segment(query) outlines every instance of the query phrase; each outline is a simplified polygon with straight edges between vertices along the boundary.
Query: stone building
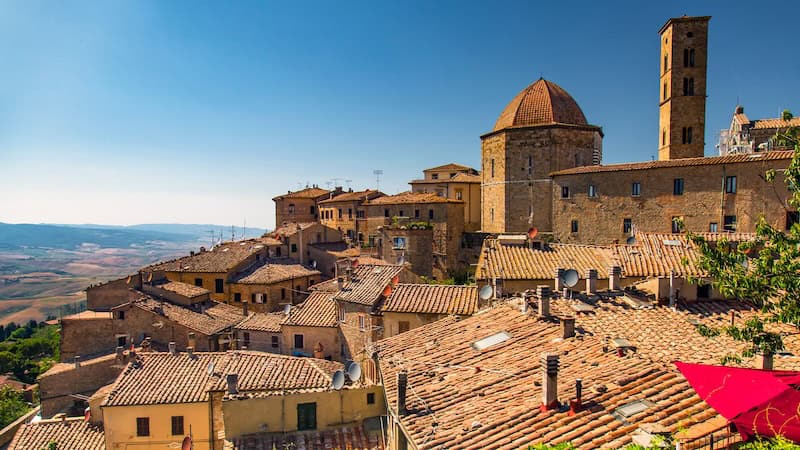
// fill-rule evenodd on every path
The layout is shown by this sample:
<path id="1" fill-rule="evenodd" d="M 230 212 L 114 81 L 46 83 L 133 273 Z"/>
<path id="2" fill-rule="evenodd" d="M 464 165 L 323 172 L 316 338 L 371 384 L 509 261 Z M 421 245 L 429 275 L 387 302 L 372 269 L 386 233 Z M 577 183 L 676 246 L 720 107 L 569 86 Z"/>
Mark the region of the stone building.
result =
<path id="1" fill-rule="evenodd" d="M 788 120 L 781 118 L 774 118 L 750 120 L 745 113 L 743 106 L 739 105 L 735 110 L 729 128 L 721 131 L 719 141 L 717 146 L 720 156 L 725 156 L 729 154 L 751 153 L 774 150 L 792 150 L 773 140 L 776 134 L 791 127 L 800 127 L 800 117 L 793 117 Z"/>
<path id="2" fill-rule="evenodd" d="M 500 115 L 492 131 L 482 136 L 482 211 L 481 230 L 490 233 L 525 232 L 536 227 L 541 234 L 553 232 L 552 217 L 552 180 L 549 176 L 550 172 L 581 166 L 599 164 L 602 156 L 602 131 L 600 127 L 589 124 L 577 103 L 564 89 L 550 81 L 540 79 L 519 93 L 506 107 Z"/>
<path id="3" fill-rule="evenodd" d="M 243 349 L 271 353 L 282 354 L 286 354 L 281 331 L 281 324 L 285 318 L 284 312 L 272 312 L 270 313 L 257 313 L 251 314 L 245 319 L 234 326 L 234 331 L 236 338 Z"/>
<path id="4" fill-rule="evenodd" d="M 393 290 L 380 309 L 382 316 L 384 338 L 393 336 L 441 319 L 448 316 L 468 317 L 476 313 L 479 307 L 477 286 L 417 284 L 399 284 Z"/>
<path id="5" fill-rule="evenodd" d="M 268 234 L 267 239 L 271 238 L 282 243 L 283 254 L 303 264 L 312 263 L 309 245 L 323 243 L 336 243 L 343 242 L 342 234 L 340 231 L 318 222 L 310 222 L 296 223 L 292 222 L 283 224 Z"/>
<path id="6" fill-rule="evenodd" d="M 707 78 L 708 28 L 709 16 L 695 17 L 670 18 L 660 29 L 661 49 L 659 121 L 659 160 L 702 157 L 704 153 L 705 110 Z"/>
<path id="7" fill-rule="evenodd" d="M 319 220 L 319 216 L 317 202 L 332 197 L 341 193 L 341 188 L 331 191 L 322 189 L 314 185 L 298 191 L 289 191 L 285 194 L 274 197 L 276 216 L 276 226 L 280 226 L 284 224 L 294 222 L 298 223 L 307 222 L 314 222 Z"/>
<path id="8" fill-rule="evenodd" d="M 432 251 L 434 247 L 434 231 L 432 226 L 425 225 L 412 227 L 397 225 L 386 225 L 379 230 L 377 251 L 380 258 L 392 264 L 407 265 L 412 272 L 418 275 L 434 279 L 442 279 L 447 278 L 447 274 L 436 262 L 437 258 Z"/>
<path id="9" fill-rule="evenodd" d="M 276 259 L 268 258 L 261 260 L 247 270 L 233 277 L 230 281 L 229 296 L 226 300 L 229 304 L 241 306 L 244 301 L 249 302 L 250 309 L 255 312 L 270 312 L 280 310 L 284 304 L 298 304 L 304 300 L 309 287 L 321 281 L 321 272 L 313 268 L 300 264 L 291 259 L 284 258 Z"/>
<path id="10" fill-rule="evenodd" d="M 338 195 L 329 199 L 323 200 L 318 203 L 321 224 L 336 230 L 350 242 L 362 244 L 366 242 L 366 211 L 363 205 L 365 201 L 384 196 L 382 192 L 374 190 L 367 190 L 355 192 L 349 191 Z"/>
<path id="11" fill-rule="evenodd" d="M 476 169 L 453 163 L 443 165 L 423 170 L 423 178 L 411 181 L 412 192 L 434 193 L 445 198 L 461 201 L 464 201 L 464 217 L 465 231 L 472 232 L 480 230 L 481 212 L 481 179 L 480 174 Z"/>

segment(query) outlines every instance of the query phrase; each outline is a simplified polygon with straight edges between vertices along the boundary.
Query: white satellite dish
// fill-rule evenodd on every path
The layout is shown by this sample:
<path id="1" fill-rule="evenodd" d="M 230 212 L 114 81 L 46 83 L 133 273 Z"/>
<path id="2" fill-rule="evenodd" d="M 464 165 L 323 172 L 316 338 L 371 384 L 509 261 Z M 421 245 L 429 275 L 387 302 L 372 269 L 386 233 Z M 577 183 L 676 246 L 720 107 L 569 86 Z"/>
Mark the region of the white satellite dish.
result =
<path id="1" fill-rule="evenodd" d="M 207 366 L 207 367 L 206 371 L 209 376 L 213 374 L 214 372 L 214 364 L 213 362 L 209 362 Z"/>
<path id="2" fill-rule="evenodd" d="M 337 390 L 341 390 L 343 387 L 345 383 L 345 373 L 341 370 L 337 370 L 334 374 L 332 380 L 332 385 L 333 389 Z"/>
<path id="3" fill-rule="evenodd" d="M 578 282 L 580 278 L 578 272 L 574 269 L 569 269 L 565 271 L 561 277 L 561 280 L 565 286 L 570 287 L 574 287 Z"/>
<path id="4" fill-rule="evenodd" d="M 635 245 L 637 244 L 637 240 L 635 236 L 631 236 L 626 239 L 626 244 L 629 245 Z"/>
<path id="5" fill-rule="evenodd" d="M 362 370 L 360 364 L 356 362 L 352 362 L 347 366 L 346 373 L 351 382 L 355 382 L 359 380 L 362 374 Z"/>
<path id="6" fill-rule="evenodd" d="M 487 285 L 486 285 L 479 290 L 479 298 L 482 300 L 487 300 L 492 296 L 493 290 L 491 286 Z"/>
<path id="7" fill-rule="evenodd" d="M 287 304 L 285 305 L 284 306 L 284 310 L 283 308 L 284 315 L 289 315 L 291 308 L 291 304 Z"/>
<path id="8" fill-rule="evenodd" d="M 315 260 L 313 261 L 312 262 L 312 266 L 313 268 L 317 268 L 317 261 Z"/>

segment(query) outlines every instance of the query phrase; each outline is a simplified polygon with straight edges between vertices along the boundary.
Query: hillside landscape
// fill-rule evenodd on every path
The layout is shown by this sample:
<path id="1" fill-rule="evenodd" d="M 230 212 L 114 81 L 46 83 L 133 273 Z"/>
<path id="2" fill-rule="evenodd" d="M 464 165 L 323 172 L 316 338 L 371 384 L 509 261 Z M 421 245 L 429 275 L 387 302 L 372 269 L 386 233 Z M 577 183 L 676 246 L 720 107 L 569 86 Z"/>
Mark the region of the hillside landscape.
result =
<path id="1" fill-rule="evenodd" d="M 85 299 L 84 289 L 88 286 L 124 276 L 148 264 L 188 253 L 192 249 L 211 245 L 212 231 L 218 241 L 221 235 L 230 239 L 231 227 L 218 225 L 150 224 L 127 226 L 16 224 L 0 223 L 0 324 L 12 322 L 23 323 L 29 320 L 43 320 L 82 310 Z M 259 236 L 265 230 L 250 228 L 244 230 L 237 228 L 233 230 L 236 238 Z"/>

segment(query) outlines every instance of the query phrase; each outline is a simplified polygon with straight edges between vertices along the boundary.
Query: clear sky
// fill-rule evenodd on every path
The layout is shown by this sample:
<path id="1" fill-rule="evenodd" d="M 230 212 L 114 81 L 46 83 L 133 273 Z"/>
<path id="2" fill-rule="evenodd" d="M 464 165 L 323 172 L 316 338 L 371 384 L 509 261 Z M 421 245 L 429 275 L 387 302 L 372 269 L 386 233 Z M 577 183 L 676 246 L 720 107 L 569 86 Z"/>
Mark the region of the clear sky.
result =
<path id="1" fill-rule="evenodd" d="M 453 161 L 480 168 L 480 134 L 490 131 L 501 110 L 521 89 L 542 76 L 564 87 L 580 104 L 589 122 L 604 127 L 604 163 L 646 160 L 657 154 L 659 41 L 657 31 L 670 16 L 711 14 L 706 154 L 712 156 L 719 129 L 727 127 L 738 98 L 750 118 L 777 117 L 785 107 L 800 113 L 800 60 L 797 56 L 797 24 L 800 2 L 765 3 L 736 1 L 519 1 L 270 2 L 132 1 L 72 2 L 0 1 L 0 222 L 134 224 L 155 222 L 241 224 L 270 227 L 274 224 L 273 196 L 312 182 L 324 187 L 331 179 L 350 180 L 353 188 L 375 187 L 374 168 L 385 171 L 380 187 L 389 194 L 408 189 L 407 181 L 421 176 L 421 169 Z"/>

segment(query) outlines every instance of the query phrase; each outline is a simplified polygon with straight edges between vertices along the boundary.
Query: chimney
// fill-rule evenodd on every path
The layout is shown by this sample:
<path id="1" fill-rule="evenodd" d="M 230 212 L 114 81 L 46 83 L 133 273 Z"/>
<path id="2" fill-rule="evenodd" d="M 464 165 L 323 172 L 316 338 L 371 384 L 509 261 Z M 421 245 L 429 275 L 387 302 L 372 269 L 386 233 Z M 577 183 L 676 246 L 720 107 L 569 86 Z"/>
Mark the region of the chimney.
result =
<path id="1" fill-rule="evenodd" d="M 243 299 L 242 304 L 242 310 L 243 314 L 245 317 L 248 316 L 249 311 L 248 304 L 249 303 L 247 299 Z"/>
<path id="2" fill-rule="evenodd" d="M 550 290 L 549 286 L 545 285 L 538 285 L 536 291 L 536 296 L 538 300 L 538 316 L 541 318 L 550 316 Z"/>
<path id="3" fill-rule="evenodd" d="M 238 374 L 233 374 L 228 374 L 226 377 L 227 386 L 227 390 L 229 394 L 238 394 Z"/>
<path id="4" fill-rule="evenodd" d="M 582 406 L 582 379 L 578 378 L 575 382 L 576 399 L 570 402 L 570 408 L 569 415 L 574 415 L 579 412 Z"/>
<path id="5" fill-rule="evenodd" d="M 74 356 L 74 367 L 77 368 L 75 369 L 80 368 L 80 361 L 81 357 L 79 355 L 75 355 L 77 356 Z"/>
<path id="6" fill-rule="evenodd" d="M 189 332 L 188 335 L 188 345 L 194 348 L 196 347 L 196 343 L 195 334 L 194 332 Z"/>
<path id="7" fill-rule="evenodd" d="M 174 342 L 169 342 L 168 345 L 169 352 L 171 355 L 175 355 L 177 354 L 176 347 L 176 343 Z"/>
<path id="8" fill-rule="evenodd" d="M 186 349 L 187 355 L 190 359 L 194 358 L 194 347 L 190 346 L 189 345 Z"/>
<path id="9" fill-rule="evenodd" d="M 344 277 L 340 276 L 338 277 L 337 278 L 337 290 L 341 291 L 343 287 L 344 283 Z"/>
<path id="10" fill-rule="evenodd" d="M 558 292 L 564 288 L 562 281 L 562 278 L 565 271 L 563 268 L 557 268 L 555 271 L 555 278 L 554 291 Z"/>
<path id="11" fill-rule="evenodd" d="M 117 362 L 122 362 L 124 359 L 124 347 L 120 346 L 117 346 L 116 349 L 116 358 Z"/>
<path id="12" fill-rule="evenodd" d="M 561 326 L 562 338 L 567 339 L 575 336 L 575 317 L 561 317 L 560 322 Z"/>
<path id="13" fill-rule="evenodd" d="M 407 373 L 405 371 L 401 371 L 397 373 L 397 395 L 398 415 L 403 415 L 407 414 L 406 403 Z"/>
<path id="14" fill-rule="evenodd" d="M 615 291 L 620 289 L 621 273 L 621 267 L 616 265 L 609 267 L 609 290 Z"/>
<path id="15" fill-rule="evenodd" d="M 598 274 L 596 269 L 587 269 L 586 274 L 586 294 L 597 294 L 597 289 L 596 287 Z"/>
<path id="16" fill-rule="evenodd" d="M 761 369 L 766 370 L 773 370 L 773 354 L 771 353 L 760 353 L 759 355 L 759 359 L 761 363 Z"/>
<path id="17" fill-rule="evenodd" d="M 557 391 L 557 378 L 559 366 L 559 355 L 552 353 L 543 353 L 541 358 L 543 379 L 542 380 L 542 403 L 541 407 L 542 411 L 553 409 L 558 406 Z"/>

